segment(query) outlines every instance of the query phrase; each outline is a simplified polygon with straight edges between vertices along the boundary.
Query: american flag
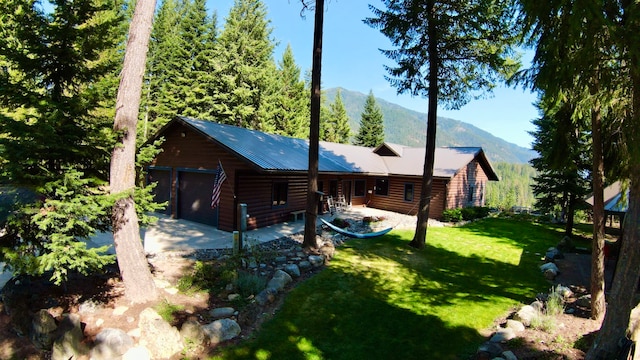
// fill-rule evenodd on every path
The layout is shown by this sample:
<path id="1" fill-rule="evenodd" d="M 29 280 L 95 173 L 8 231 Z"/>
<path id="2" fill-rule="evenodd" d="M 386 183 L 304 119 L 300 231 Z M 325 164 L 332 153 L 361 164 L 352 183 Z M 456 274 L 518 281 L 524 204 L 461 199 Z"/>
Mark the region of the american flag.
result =
<path id="1" fill-rule="evenodd" d="M 216 169 L 215 174 L 216 174 L 214 182 L 211 203 L 211 208 L 214 209 L 219 205 L 221 193 L 221 188 L 223 183 L 227 178 L 226 174 L 224 170 L 220 161 L 219 160 L 218 166 Z"/>

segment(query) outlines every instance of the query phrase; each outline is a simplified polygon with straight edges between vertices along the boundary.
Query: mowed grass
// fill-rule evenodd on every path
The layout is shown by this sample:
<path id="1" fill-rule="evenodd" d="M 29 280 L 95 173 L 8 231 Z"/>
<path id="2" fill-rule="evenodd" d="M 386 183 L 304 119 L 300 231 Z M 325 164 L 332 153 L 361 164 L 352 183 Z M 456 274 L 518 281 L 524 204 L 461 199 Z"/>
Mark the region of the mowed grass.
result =
<path id="1" fill-rule="evenodd" d="M 418 251 L 408 246 L 414 231 L 398 230 L 378 239 L 348 240 L 338 251 L 328 267 L 289 293 L 280 311 L 261 328 L 254 338 L 234 347 L 226 349 L 214 358 L 220 359 L 468 359 L 484 340 L 479 331 L 488 328 L 495 319 L 519 304 L 532 301 L 536 293 L 548 290 L 549 286 L 539 271 L 540 259 L 548 247 L 556 244 L 562 236 L 561 230 L 550 226 L 508 219 L 485 219 L 462 227 L 428 228 L 426 249 Z"/>

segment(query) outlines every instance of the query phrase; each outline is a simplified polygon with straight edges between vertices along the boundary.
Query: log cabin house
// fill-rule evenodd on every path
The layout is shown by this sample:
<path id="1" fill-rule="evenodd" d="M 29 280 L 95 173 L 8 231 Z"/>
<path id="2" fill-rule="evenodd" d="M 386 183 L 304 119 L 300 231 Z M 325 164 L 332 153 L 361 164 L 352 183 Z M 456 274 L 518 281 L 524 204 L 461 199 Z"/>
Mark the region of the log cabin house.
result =
<path id="1" fill-rule="evenodd" d="M 176 117 L 160 130 L 153 139 L 164 138 L 161 151 L 148 168 L 148 181 L 158 183 L 154 191 L 156 201 L 169 203 L 165 213 L 174 217 L 207 224 L 225 231 L 235 230 L 236 208 L 239 203 L 247 204 L 248 219 L 247 228 L 253 229 L 287 221 L 306 208 L 308 156 L 308 140 L 292 138 L 238 127 L 184 117 Z M 416 214 L 420 197 L 425 149 L 386 143 L 374 148 L 320 141 L 318 189 L 324 194 L 323 198 L 343 199 L 348 206 L 364 206 L 408 214 Z M 481 147 L 448 147 L 436 149 L 430 217 L 440 219 L 444 209 L 472 206 L 483 206 L 486 182 L 499 180 Z M 212 210 L 210 204 L 216 168 L 220 162 L 228 179 L 222 184 L 219 206 Z M 319 212 L 326 212 L 326 202 L 319 202 Z"/>

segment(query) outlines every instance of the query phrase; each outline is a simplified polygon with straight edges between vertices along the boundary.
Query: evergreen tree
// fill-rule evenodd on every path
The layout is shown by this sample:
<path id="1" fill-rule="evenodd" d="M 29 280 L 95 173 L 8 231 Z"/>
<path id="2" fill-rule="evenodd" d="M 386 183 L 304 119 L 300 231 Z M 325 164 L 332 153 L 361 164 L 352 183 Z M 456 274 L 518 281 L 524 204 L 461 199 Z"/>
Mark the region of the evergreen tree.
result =
<path id="1" fill-rule="evenodd" d="M 269 111 L 275 94 L 275 88 L 273 80 L 276 68 L 272 56 L 274 46 L 270 37 L 272 32 L 265 5 L 259 0 L 236 0 L 227 17 L 225 25 L 216 44 L 216 52 L 215 56 L 217 63 L 216 81 L 214 85 L 215 111 L 221 122 L 247 128 L 270 132 L 274 131 L 273 116 Z"/>
<path id="2" fill-rule="evenodd" d="M 537 198 L 536 207 L 546 213 L 553 213 L 558 210 L 561 220 L 566 223 L 565 235 L 572 236 L 574 210 L 590 190 L 589 175 L 590 158 L 586 154 L 588 153 L 586 124 L 582 121 L 582 127 L 573 121 L 574 105 L 569 101 L 556 104 L 548 99 L 543 98 L 539 105 L 542 113 L 542 117 L 533 121 L 538 129 L 532 134 L 536 137 L 532 147 L 541 155 L 530 162 L 540 175 L 535 177 L 533 191 Z"/>
<path id="3" fill-rule="evenodd" d="M 410 243 L 414 248 L 424 248 L 426 244 L 427 225 L 433 182 L 433 168 L 436 143 L 437 109 L 439 104 L 454 108 L 458 108 L 467 103 L 473 95 L 491 88 L 502 76 L 508 76 L 517 68 L 517 64 L 510 56 L 512 52 L 511 46 L 519 35 L 514 20 L 515 9 L 511 0 L 478 0 L 458 2 L 431 0 L 411 1 L 382 0 L 387 9 L 383 10 L 371 7 L 376 17 L 365 19 L 366 23 L 377 28 L 388 37 L 397 49 L 382 52 L 397 63 L 397 67 L 388 67 L 390 82 L 401 92 L 428 96 L 427 132 L 425 157 L 420 201 L 414 239 Z"/>
<path id="4" fill-rule="evenodd" d="M 188 56 L 184 48 L 185 44 L 181 37 L 181 20 L 184 19 L 185 5 L 179 0 L 164 0 L 159 9 L 154 22 L 149 47 L 149 55 L 147 61 L 145 81 L 145 90 L 143 94 L 143 120 L 139 124 L 140 140 L 144 141 L 170 120 L 173 116 L 177 115 L 184 104 L 183 90 L 186 85 L 183 75 Z"/>
<path id="5" fill-rule="evenodd" d="M 122 23 L 124 4 L 110 1 L 61 0 L 51 1 L 52 11 L 44 12 L 36 1 L 8 0 L 0 3 L 1 22 L 0 27 L 0 62 L 4 66 L 0 73 L 0 150 L 4 165 L 5 182 L 17 187 L 29 187 L 39 195 L 38 201 L 24 205 L 9 220 L 0 250 L 0 260 L 8 264 L 15 273 L 41 274 L 52 270 L 52 279 L 58 284 L 65 280 L 70 269 L 86 273 L 102 266 L 113 259 L 101 256 L 106 249 L 88 249 L 80 239 L 85 239 L 108 226 L 108 210 L 112 202 L 104 190 L 108 171 L 109 151 L 114 142 L 110 129 L 110 120 L 105 116 L 111 112 L 103 107 L 114 103 L 104 99 L 105 94 L 113 93 L 111 74 L 117 73 L 119 57 L 117 49 L 124 36 Z"/>
<path id="6" fill-rule="evenodd" d="M 179 114 L 187 116 L 206 119 L 212 117 L 213 95 L 209 90 L 209 84 L 213 82 L 216 75 L 215 70 L 211 65 L 210 57 L 214 56 L 214 50 L 217 34 L 217 17 L 215 12 L 211 18 L 207 17 L 206 0 L 194 0 L 186 4 L 185 16 L 181 19 L 179 32 L 182 51 L 181 58 L 184 63 L 183 72 L 177 80 L 181 90 L 180 98 L 183 99 L 183 105 L 175 110 Z"/>
<path id="7" fill-rule="evenodd" d="M 376 147 L 380 145 L 384 142 L 384 128 L 383 115 L 380 108 L 377 104 L 372 91 L 370 91 L 365 103 L 364 109 L 361 115 L 360 126 L 358 133 L 355 138 L 354 143 L 356 145 L 370 147 Z"/>
<path id="8" fill-rule="evenodd" d="M 309 130 L 309 118 L 310 100 L 309 91 L 301 77 L 301 70 L 295 63 L 293 52 L 289 44 L 288 45 L 279 64 L 278 73 L 278 82 L 277 101 L 274 112 L 275 126 L 275 133 L 298 138 L 308 138 Z"/>
<path id="9" fill-rule="evenodd" d="M 333 103 L 329 105 L 326 121 L 323 125 L 324 135 L 322 139 L 326 141 L 338 143 L 348 143 L 351 135 L 348 117 L 339 89 Z"/>

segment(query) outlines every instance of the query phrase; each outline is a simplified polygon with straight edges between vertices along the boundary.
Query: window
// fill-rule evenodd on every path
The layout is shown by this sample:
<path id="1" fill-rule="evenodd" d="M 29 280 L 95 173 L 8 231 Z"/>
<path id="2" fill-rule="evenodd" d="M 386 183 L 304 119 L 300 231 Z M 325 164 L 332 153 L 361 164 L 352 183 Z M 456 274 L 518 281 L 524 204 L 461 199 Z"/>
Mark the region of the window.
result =
<path id="1" fill-rule="evenodd" d="M 468 200 L 467 198 L 468 203 L 473 203 L 475 195 L 475 187 L 474 185 L 470 185 L 469 187 L 468 194 Z"/>
<path id="2" fill-rule="evenodd" d="M 272 188 L 272 206 L 283 206 L 287 204 L 288 190 L 288 182 L 274 182 Z"/>
<path id="3" fill-rule="evenodd" d="M 317 183 L 319 193 L 320 192 L 324 192 L 324 186 L 323 181 L 318 181 Z"/>
<path id="4" fill-rule="evenodd" d="M 375 194 L 378 195 L 382 195 L 387 196 L 388 194 L 388 179 L 384 178 L 385 179 L 376 179 L 375 186 Z"/>
<path id="5" fill-rule="evenodd" d="M 405 183 L 404 190 L 404 200 L 408 202 L 412 202 L 414 198 L 414 184 L 412 183 Z"/>
<path id="6" fill-rule="evenodd" d="M 354 189 L 354 196 L 359 197 L 363 197 L 365 196 L 366 188 L 366 181 L 364 180 L 355 180 Z"/>

